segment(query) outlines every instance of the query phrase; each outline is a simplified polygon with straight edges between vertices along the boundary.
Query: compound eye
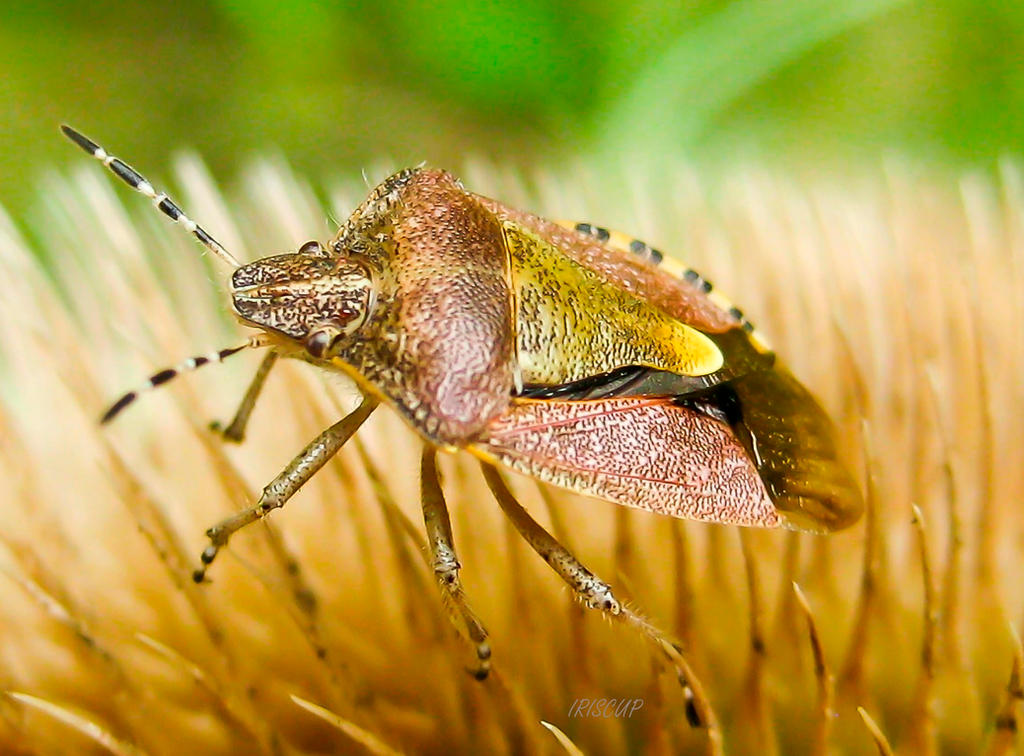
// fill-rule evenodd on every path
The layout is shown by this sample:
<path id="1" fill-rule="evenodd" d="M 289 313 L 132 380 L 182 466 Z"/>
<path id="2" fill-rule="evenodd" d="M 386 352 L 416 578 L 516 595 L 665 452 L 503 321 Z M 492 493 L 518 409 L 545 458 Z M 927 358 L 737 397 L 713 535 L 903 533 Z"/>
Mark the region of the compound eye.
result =
<path id="1" fill-rule="evenodd" d="M 326 254 L 325 250 L 319 242 L 314 239 L 303 244 L 298 250 L 298 254 L 322 256 Z"/>
<path id="2" fill-rule="evenodd" d="M 328 356 L 332 348 L 337 342 L 344 332 L 335 324 L 325 324 L 311 331 L 307 336 L 305 340 L 305 347 L 308 353 L 317 360 L 324 359 Z"/>

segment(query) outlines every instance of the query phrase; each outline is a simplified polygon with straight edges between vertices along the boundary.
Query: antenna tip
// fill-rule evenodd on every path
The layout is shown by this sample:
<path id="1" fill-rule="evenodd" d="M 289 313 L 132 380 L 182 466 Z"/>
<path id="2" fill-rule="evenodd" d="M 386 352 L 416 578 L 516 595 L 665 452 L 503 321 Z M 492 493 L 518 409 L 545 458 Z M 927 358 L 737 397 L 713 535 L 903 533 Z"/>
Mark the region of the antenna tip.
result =
<path id="1" fill-rule="evenodd" d="M 82 134 L 66 124 L 60 124 L 60 131 L 71 141 L 77 145 L 82 149 L 92 155 L 96 154 L 100 148 L 98 144 L 89 139 Z"/>
<path id="2" fill-rule="evenodd" d="M 125 394 L 112 405 L 103 415 L 100 420 L 101 425 L 107 424 L 111 421 L 126 407 L 137 398 L 137 393 L 133 391 Z"/>

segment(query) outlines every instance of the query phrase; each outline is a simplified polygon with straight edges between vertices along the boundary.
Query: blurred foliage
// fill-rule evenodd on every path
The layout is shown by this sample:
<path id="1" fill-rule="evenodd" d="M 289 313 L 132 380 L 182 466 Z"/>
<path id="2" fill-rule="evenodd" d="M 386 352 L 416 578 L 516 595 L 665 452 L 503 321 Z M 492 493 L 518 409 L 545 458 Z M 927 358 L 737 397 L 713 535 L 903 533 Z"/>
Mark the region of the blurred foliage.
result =
<path id="1" fill-rule="evenodd" d="M 82 3 L 13 0 L 0 8 L 0 133 L 0 198 L 16 206 L 29 196 L 36 167 L 79 158 L 57 137 L 56 124 L 68 121 L 148 171 L 159 171 L 169 150 L 194 146 L 223 174 L 249 153 L 280 148 L 300 170 L 321 177 L 388 160 L 388 166 L 426 162 L 455 168 L 467 152 L 522 166 L 584 156 L 656 164 L 661 155 L 684 153 L 715 164 L 742 156 L 819 166 L 860 159 L 890 148 L 936 160 L 984 164 L 1024 146 L 1024 3 L 951 0 L 941 4 L 895 0 L 730 0 L 595 2 L 523 0 L 517 3 L 385 0 L 327 3 L 256 0 L 186 0 L 160 5 L 109 0 Z"/>

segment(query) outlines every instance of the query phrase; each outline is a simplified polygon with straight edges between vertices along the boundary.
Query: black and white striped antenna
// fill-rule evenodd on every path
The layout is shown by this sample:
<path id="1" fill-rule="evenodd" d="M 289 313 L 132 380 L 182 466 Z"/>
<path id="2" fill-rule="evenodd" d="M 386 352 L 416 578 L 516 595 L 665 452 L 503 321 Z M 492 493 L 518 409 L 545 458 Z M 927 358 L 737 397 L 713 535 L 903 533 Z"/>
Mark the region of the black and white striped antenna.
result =
<path id="1" fill-rule="evenodd" d="M 68 125 L 60 125 L 63 134 L 87 153 L 101 162 L 119 178 L 131 187 L 151 200 L 156 208 L 190 232 L 215 256 L 233 268 L 240 268 L 240 263 L 218 242 L 207 232 L 187 216 L 165 193 L 156 191 L 147 179 L 120 159 L 107 153 L 105 149 Z M 163 385 L 181 374 L 192 371 L 209 364 L 221 362 L 227 358 L 244 350 L 270 346 L 264 334 L 251 337 L 242 345 L 192 357 L 175 366 L 156 372 L 137 388 L 124 394 L 108 408 L 101 418 L 101 423 L 108 423 L 136 400 L 140 394 Z"/>
<path id="2" fill-rule="evenodd" d="M 104 164 L 118 177 L 134 189 L 150 199 L 156 208 L 190 232 L 210 251 L 221 260 L 233 268 L 240 268 L 240 263 L 218 242 L 207 232 L 187 216 L 165 193 L 156 191 L 147 179 L 120 159 L 109 154 L 100 146 L 79 132 L 66 125 L 60 125 L 64 135 L 86 152 Z"/>
<path id="3" fill-rule="evenodd" d="M 159 387 L 182 374 L 193 371 L 208 364 L 223 362 L 227 358 L 246 349 L 263 347 L 268 345 L 264 336 L 257 334 L 241 345 L 192 357 L 172 367 L 166 368 L 155 373 L 142 384 L 124 394 L 108 408 L 101 418 L 101 424 L 107 424 L 136 400 L 142 393 Z"/>

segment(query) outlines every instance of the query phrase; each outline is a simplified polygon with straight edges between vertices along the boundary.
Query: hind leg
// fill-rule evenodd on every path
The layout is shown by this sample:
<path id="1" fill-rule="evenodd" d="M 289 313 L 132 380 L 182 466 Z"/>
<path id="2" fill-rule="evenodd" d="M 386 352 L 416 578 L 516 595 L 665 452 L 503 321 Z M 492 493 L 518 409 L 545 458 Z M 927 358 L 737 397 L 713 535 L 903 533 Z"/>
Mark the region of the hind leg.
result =
<path id="1" fill-rule="evenodd" d="M 680 654 L 678 645 L 658 628 L 616 598 L 610 586 L 584 566 L 574 555 L 534 520 L 516 499 L 496 468 L 485 462 L 481 465 L 487 484 L 504 512 L 524 539 L 570 587 L 586 607 L 601 611 L 612 620 L 622 622 L 638 631 L 653 644 L 659 653 L 676 671 L 687 697 L 686 715 L 692 725 L 706 727 L 710 737 L 717 740 L 719 733 L 716 719 L 700 684 L 686 660 Z"/>

